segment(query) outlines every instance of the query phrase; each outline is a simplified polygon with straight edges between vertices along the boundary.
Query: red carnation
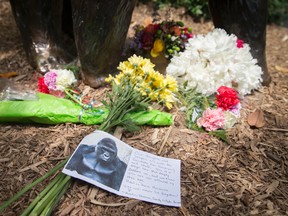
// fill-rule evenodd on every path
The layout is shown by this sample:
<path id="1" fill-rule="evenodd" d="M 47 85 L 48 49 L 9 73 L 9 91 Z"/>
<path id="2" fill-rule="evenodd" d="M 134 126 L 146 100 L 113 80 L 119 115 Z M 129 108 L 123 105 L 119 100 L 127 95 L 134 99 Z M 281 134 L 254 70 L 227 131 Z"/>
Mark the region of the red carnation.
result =
<path id="1" fill-rule="evenodd" d="M 218 92 L 216 96 L 217 100 L 216 101 L 217 106 L 223 109 L 224 110 L 229 110 L 235 106 L 240 102 L 237 92 L 233 89 L 225 86 L 222 86 L 218 88 L 217 92 Z"/>
<path id="2" fill-rule="evenodd" d="M 237 44 L 237 48 L 243 48 L 244 41 L 239 39 L 238 38 L 236 42 Z"/>
<path id="3" fill-rule="evenodd" d="M 49 90 L 47 85 L 46 85 L 44 81 L 44 77 L 40 77 L 42 78 L 38 78 L 38 91 L 44 93 L 49 94 Z"/>

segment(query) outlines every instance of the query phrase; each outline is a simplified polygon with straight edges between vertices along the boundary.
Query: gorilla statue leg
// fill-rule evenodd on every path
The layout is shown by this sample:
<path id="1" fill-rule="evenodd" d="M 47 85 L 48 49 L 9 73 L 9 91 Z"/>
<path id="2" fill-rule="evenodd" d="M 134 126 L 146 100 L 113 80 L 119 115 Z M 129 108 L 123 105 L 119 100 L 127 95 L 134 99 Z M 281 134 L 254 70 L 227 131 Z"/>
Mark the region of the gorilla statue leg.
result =
<path id="1" fill-rule="evenodd" d="M 251 48 L 251 52 L 252 56 L 258 60 L 258 64 L 262 69 L 263 73 L 262 77 L 263 81 L 262 84 L 267 85 L 271 82 L 271 78 L 268 72 L 266 61 L 265 46 L 266 48 L 266 26 L 267 22 L 268 12 L 267 0 L 237 0 L 233 1 L 229 0 L 209 0 L 209 7 L 210 11 L 215 27 L 225 29 L 229 34 L 233 33 L 240 39 L 249 44 Z"/>
<path id="2" fill-rule="evenodd" d="M 57 68 L 68 63 L 73 60 L 73 54 L 71 55 L 64 49 L 65 45 L 62 40 L 64 33 L 70 37 L 72 27 L 77 51 L 81 66 L 81 73 L 84 83 L 94 87 L 98 87 L 104 83 L 104 78 L 111 74 L 116 73 L 118 64 L 121 60 L 122 49 L 123 49 L 136 0 L 115 0 L 111 1 L 91 0 L 75 0 L 71 1 L 67 0 L 10 0 L 11 7 L 18 27 L 21 33 L 25 50 L 28 57 L 28 60 L 32 67 L 41 71 L 44 73 L 51 68 Z M 72 8 L 72 17 L 67 17 L 67 11 Z M 73 26 L 68 25 L 73 19 Z M 69 45 L 74 48 L 74 43 Z"/>
<path id="3" fill-rule="evenodd" d="M 10 2 L 16 23 L 21 33 L 24 48 L 29 62 L 32 67 L 39 70 L 44 73 L 48 71 L 51 68 L 56 68 L 69 62 L 72 61 L 72 56 L 64 50 L 62 40 L 62 18 L 63 0 L 24 0 L 10 0 Z"/>
<path id="4" fill-rule="evenodd" d="M 72 0 L 72 12 L 75 41 L 81 65 L 81 73 L 84 83 L 89 85 L 92 87 L 98 87 L 104 83 L 104 79 L 110 73 L 116 73 L 117 67 L 121 58 L 122 51 L 126 38 L 136 0 L 115 0 L 111 1 L 93 0 Z"/>

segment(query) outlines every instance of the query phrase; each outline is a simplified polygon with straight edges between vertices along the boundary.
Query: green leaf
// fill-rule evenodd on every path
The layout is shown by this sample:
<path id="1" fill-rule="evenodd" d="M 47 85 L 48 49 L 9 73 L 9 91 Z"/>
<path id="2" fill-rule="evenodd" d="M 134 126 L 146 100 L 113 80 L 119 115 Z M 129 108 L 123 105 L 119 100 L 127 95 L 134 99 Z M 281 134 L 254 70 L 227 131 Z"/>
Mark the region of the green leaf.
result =
<path id="1" fill-rule="evenodd" d="M 224 141 L 224 142 L 228 142 L 227 136 L 226 135 L 226 131 L 224 130 L 215 130 L 217 131 L 212 131 L 207 134 L 209 134 L 214 136 Z"/>

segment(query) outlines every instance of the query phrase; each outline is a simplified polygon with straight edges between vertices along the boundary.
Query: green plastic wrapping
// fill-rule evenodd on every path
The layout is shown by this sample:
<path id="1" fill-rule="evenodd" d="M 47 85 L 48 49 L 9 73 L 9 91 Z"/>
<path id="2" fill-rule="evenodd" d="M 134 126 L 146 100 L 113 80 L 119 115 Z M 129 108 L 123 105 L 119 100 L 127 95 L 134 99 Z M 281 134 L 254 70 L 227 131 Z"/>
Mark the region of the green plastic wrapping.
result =
<path id="1" fill-rule="evenodd" d="M 104 108 L 95 108 L 92 110 L 86 110 L 72 101 L 47 94 L 37 93 L 39 100 L 21 101 L 0 101 L 0 122 L 34 123 L 49 124 L 72 123 L 81 123 L 87 125 L 101 124 L 108 115 L 108 110 Z M 173 123 L 172 116 L 170 113 L 162 112 L 158 110 L 153 110 L 149 111 L 145 111 L 130 113 L 124 117 L 139 125 L 168 126 Z"/>

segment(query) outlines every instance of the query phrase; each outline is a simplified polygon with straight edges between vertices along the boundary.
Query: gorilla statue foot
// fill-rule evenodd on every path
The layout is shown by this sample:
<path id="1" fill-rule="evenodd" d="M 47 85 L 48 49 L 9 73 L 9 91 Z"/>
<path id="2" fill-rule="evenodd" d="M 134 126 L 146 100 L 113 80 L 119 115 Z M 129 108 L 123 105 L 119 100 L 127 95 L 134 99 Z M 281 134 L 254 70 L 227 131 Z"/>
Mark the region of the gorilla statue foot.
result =
<path id="1" fill-rule="evenodd" d="M 263 75 L 262 78 L 262 85 L 265 86 L 269 86 L 269 84 L 270 84 L 272 80 L 269 74 L 268 76 Z"/>
<path id="2" fill-rule="evenodd" d="M 33 55 L 28 57 L 30 62 L 32 66 L 40 72 L 42 73 L 46 73 L 47 72 L 51 69 L 58 69 L 69 63 L 73 61 L 74 58 L 67 52 L 64 50 L 58 47 L 52 47 L 51 49 L 49 45 L 42 45 L 36 48 L 35 46 L 35 51 Z"/>
<path id="3" fill-rule="evenodd" d="M 269 86 L 269 84 L 270 84 L 272 80 L 271 81 L 271 77 L 268 71 L 267 65 L 265 59 L 261 61 L 262 60 L 258 58 L 259 62 L 259 64 L 261 67 L 263 72 L 262 77 L 262 85 L 265 86 Z"/>
<path id="4" fill-rule="evenodd" d="M 81 72 L 83 83 L 84 81 L 84 84 L 88 85 L 93 88 L 97 88 L 105 85 L 105 78 L 108 76 L 99 76 L 95 77 L 95 74 L 90 75 L 90 76 L 82 72 Z"/>

